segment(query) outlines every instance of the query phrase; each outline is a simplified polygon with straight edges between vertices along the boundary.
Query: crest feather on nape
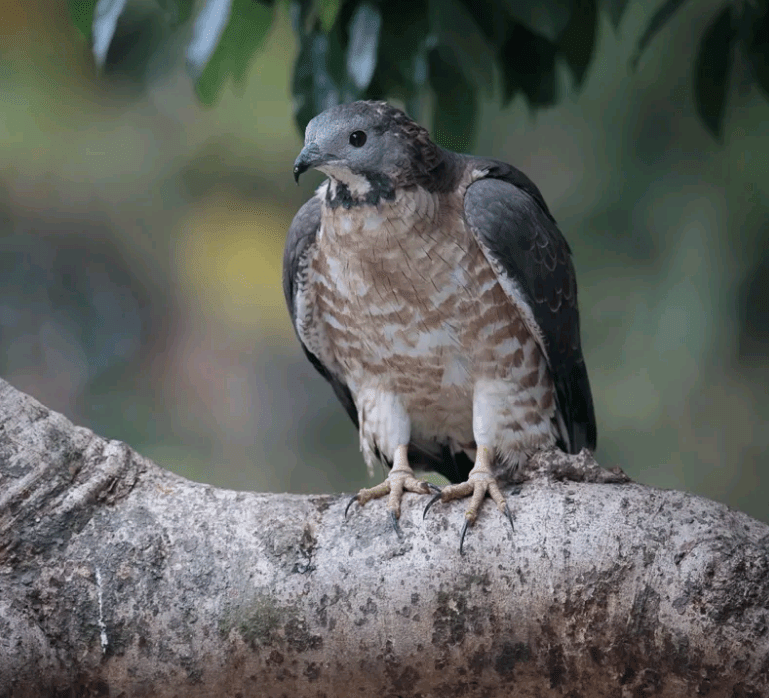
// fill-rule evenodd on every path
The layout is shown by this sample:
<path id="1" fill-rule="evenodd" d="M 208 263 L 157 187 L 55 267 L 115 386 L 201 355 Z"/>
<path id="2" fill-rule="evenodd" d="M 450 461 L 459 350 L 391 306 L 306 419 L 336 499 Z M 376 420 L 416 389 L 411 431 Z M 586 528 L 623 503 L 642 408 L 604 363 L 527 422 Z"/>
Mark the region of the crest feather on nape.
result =
<path id="1" fill-rule="evenodd" d="M 406 145 L 409 161 L 404 164 L 404 176 L 408 171 L 407 179 L 414 183 L 425 184 L 432 178 L 434 171 L 441 163 L 443 159 L 440 148 L 432 141 L 428 130 L 409 117 L 405 112 L 383 101 L 368 101 L 367 104 L 375 108 L 377 112 L 382 118 L 382 129 L 396 134 Z"/>

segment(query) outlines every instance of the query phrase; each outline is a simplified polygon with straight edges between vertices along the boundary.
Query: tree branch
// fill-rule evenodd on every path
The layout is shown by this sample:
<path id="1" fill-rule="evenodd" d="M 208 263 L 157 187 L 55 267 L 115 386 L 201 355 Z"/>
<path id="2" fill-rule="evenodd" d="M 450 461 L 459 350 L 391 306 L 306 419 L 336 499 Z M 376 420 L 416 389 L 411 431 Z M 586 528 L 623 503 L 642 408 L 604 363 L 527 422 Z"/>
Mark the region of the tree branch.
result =
<path id="1" fill-rule="evenodd" d="M 515 517 L 515 532 L 493 506 L 487 505 L 458 555 L 462 510 L 458 504 L 436 505 L 422 522 L 423 499 L 406 497 L 401 518 L 403 541 L 394 535 L 381 500 L 356 509 L 343 523 L 344 497 L 236 493 L 193 483 L 161 469 L 118 441 L 107 441 L 73 424 L 0 380 L 0 696 L 90 695 L 135 696 L 542 696 L 769 696 L 769 528 L 745 515 L 699 497 L 641 486 L 597 468 L 587 453 L 573 458 L 551 452 L 535 457 L 518 494 L 506 491 Z"/>

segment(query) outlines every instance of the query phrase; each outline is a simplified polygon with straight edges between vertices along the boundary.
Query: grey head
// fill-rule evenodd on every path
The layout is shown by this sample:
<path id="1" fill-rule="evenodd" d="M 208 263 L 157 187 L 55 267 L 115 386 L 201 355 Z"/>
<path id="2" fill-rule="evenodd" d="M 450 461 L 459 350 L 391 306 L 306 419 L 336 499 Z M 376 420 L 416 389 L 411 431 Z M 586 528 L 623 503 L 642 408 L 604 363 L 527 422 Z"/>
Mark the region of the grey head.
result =
<path id="1" fill-rule="evenodd" d="M 305 145 L 295 162 L 293 172 L 297 182 L 301 174 L 311 168 L 316 168 L 343 186 L 353 198 L 359 196 L 370 200 L 373 193 L 380 197 L 399 187 L 425 183 L 431 178 L 442 160 L 443 152 L 430 140 L 428 132 L 400 110 L 384 102 L 360 101 L 329 108 L 312 119 L 307 126 L 305 134 Z"/>

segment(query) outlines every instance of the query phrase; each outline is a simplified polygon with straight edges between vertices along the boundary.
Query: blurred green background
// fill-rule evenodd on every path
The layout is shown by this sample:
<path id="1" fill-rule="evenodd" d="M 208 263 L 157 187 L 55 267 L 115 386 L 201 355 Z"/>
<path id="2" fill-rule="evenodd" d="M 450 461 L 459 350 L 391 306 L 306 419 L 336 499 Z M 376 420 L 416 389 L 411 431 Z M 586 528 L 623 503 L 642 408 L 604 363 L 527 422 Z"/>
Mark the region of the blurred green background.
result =
<path id="1" fill-rule="evenodd" d="M 13 385 L 104 436 L 123 440 L 160 464 L 194 480 L 237 489 L 304 492 L 351 492 L 370 483 L 358 451 L 357 434 L 328 387 L 302 355 L 284 308 L 281 287 L 281 249 L 292 216 L 322 179 L 311 173 L 295 188 L 290 168 L 302 144 L 291 113 L 290 80 L 297 46 L 285 5 L 280 7 L 264 47 L 253 59 L 242 88 L 227 86 L 213 108 L 200 105 L 180 56 L 169 51 L 140 81 L 129 75 L 96 73 L 87 43 L 72 26 L 66 7 L 37 0 L 3 0 L 0 42 L 0 373 Z M 701 493 L 768 521 L 769 371 L 769 105 L 747 78 L 747 68 L 736 55 L 721 143 L 715 141 L 696 116 L 692 94 L 692 55 L 717 2 L 688 4 L 653 42 L 634 73 L 628 63 L 654 5 L 631 2 L 617 33 L 601 15 L 596 55 L 579 95 L 573 90 L 565 67 L 558 75 L 566 95 L 556 107 L 530 114 L 520 96 L 504 111 L 489 97 L 482 104 L 473 151 L 507 160 L 526 172 L 539 186 L 572 246 L 579 279 L 583 340 L 599 424 L 598 461 L 606 467 L 618 465 L 640 482 Z"/>

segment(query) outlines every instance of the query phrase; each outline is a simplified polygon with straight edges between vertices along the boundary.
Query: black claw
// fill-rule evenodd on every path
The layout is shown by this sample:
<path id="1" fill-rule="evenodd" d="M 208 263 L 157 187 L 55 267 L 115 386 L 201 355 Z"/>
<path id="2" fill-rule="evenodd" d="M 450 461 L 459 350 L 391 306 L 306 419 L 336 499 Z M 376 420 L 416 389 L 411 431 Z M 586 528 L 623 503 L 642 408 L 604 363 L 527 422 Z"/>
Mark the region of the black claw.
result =
<path id="1" fill-rule="evenodd" d="M 432 491 L 439 494 L 442 492 L 441 488 L 436 485 L 432 483 L 427 482 L 424 484 L 427 484 L 428 488 Z"/>
<path id="2" fill-rule="evenodd" d="M 440 499 L 441 495 L 440 491 L 439 493 L 434 496 L 428 503 L 425 508 L 423 512 L 423 521 L 428 511 L 433 505 L 436 502 Z"/>
<path id="3" fill-rule="evenodd" d="M 396 515 L 394 511 L 390 511 L 390 519 L 394 530 L 400 540 L 402 540 L 403 536 L 398 524 L 398 520 Z"/>
<path id="4" fill-rule="evenodd" d="M 470 524 L 470 522 L 467 518 L 462 529 L 460 541 L 459 551 L 461 556 L 463 553 L 463 545 L 466 533 Z"/>
<path id="5" fill-rule="evenodd" d="M 508 505 L 505 509 L 505 514 L 507 518 L 510 523 L 513 532 L 515 532 L 514 524 L 511 511 Z"/>
<path id="6" fill-rule="evenodd" d="M 347 515 L 349 510 L 353 503 L 357 501 L 358 495 L 356 494 L 351 497 L 345 509 L 343 520 L 346 521 Z"/>

